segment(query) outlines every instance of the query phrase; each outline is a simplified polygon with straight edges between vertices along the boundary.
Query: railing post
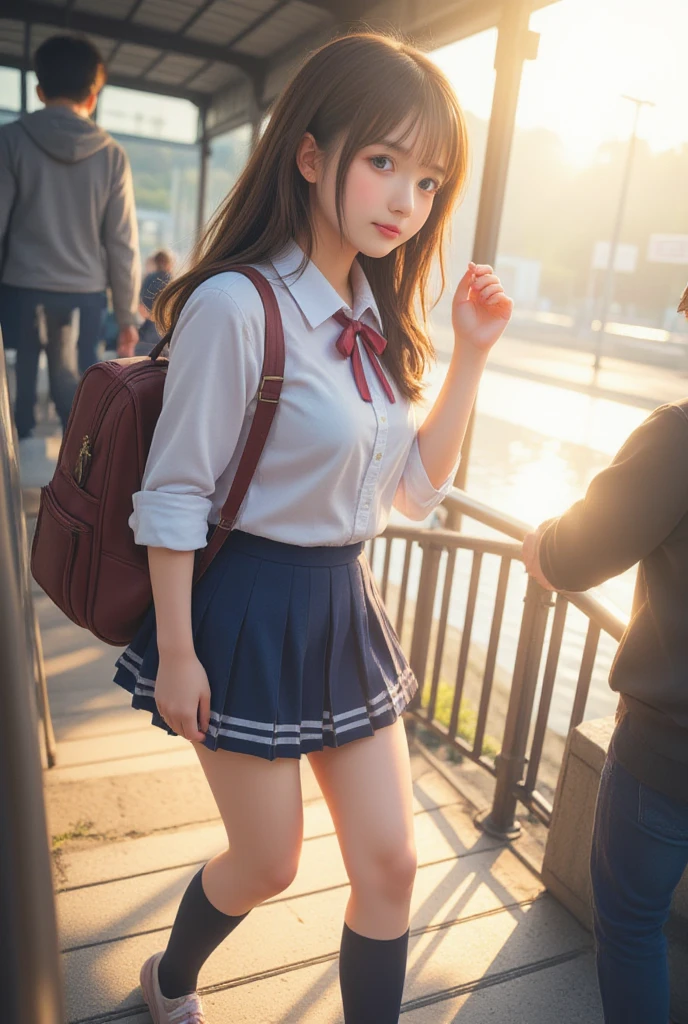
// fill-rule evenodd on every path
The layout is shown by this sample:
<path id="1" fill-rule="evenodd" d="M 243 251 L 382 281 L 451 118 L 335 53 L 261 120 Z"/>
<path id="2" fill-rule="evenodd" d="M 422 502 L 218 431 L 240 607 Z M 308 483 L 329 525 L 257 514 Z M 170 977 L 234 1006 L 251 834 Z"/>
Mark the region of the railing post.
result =
<path id="1" fill-rule="evenodd" d="M 455 506 L 446 507 L 446 512 L 445 521 L 443 525 L 445 529 L 454 531 L 455 532 L 460 532 L 462 525 L 462 515 L 460 509 Z"/>
<path id="2" fill-rule="evenodd" d="M 29 644 L 27 640 L 29 595 L 25 551 L 20 550 L 19 537 L 23 535 L 17 519 L 21 505 L 18 493 L 18 473 L 12 441 L 12 424 L 5 376 L 4 349 L 0 345 L 0 648 L 3 657 L 0 678 L 0 988 L 3 998 L 3 1019 L 29 1024 L 58 1024 L 65 1020 L 48 833 L 43 793 L 36 701 Z"/>
<path id="3" fill-rule="evenodd" d="M 429 651 L 435 598 L 442 550 L 432 538 L 420 540 L 423 557 L 416 604 L 409 662 L 419 684 L 418 692 L 409 705 L 409 710 L 415 710 L 420 707 Z"/>
<path id="4" fill-rule="evenodd" d="M 491 810 L 479 819 L 479 825 L 489 834 L 506 839 L 517 838 L 522 828 L 516 819 L 517 789 L 525 770 L 527 745 L 551 598 L 550 594 L 529 576 L 524 603 L 524 607 L 501 752 L 496 759 L 496 785 Z"/>
<path id="5" fill-rule="evenodd" d="M 9 490 L 14 512 L 16 539 L 15 555 L 21 580 L 21 589 L 26 625 L 25 630 L 29 660 L 32 667 L 37 692 L 39 715 L 42 728 L 47 766 L 54 767 L 56 760 L 56 747 L 49 701 L 40 633 L 31 591 L 31 579 L 29 561 L 29 544 L 23 505 L 18 458 L 14 441 L 4 350 L 4 345 L 0 345 L 0 423 L 4 425 L 4 442 L 7 455 L 7 470 L 9 474 Z"/>

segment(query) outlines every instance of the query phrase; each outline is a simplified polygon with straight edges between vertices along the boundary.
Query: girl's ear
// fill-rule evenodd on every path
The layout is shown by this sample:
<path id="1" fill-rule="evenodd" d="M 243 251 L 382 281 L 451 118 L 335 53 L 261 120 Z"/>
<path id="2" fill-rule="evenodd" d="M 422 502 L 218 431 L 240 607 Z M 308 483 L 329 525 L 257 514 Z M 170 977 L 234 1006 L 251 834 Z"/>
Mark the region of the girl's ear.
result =
<path id="1" fill-rule="evenodd" d="M 320 162 L 321 153 L 314 136 L 310 133 L 305 133 L 297 149 L 296 160 L 298 168 L 303 177 L 311 184 L 315 184 L 317 180 L 320 166 Z"/>

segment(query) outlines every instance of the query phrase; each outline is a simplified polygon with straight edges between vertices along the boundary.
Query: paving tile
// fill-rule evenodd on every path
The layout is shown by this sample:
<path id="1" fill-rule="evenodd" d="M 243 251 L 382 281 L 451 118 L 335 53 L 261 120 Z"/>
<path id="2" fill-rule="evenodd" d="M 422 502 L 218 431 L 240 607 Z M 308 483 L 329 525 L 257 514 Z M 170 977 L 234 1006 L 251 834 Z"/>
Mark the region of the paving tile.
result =
<path id="1" fill-rule="evenodd" d="M 406 999 L 478 981 L 493 972 L 519 969 L 532 963 L 587 947 L 589 938 L 567 913 L 549 897 L 503 909 L 498 906 L 509 895 L 497 879 L 494 884 L 477 882 L 475 872 L 465 873 L 466 862 L 457 862 L 453 867 L 437 866 L 420 871 L 414 902 L 413 929 L 428 928 L 411 939 Z M 322 1015 L 306 1016 L 315 996 L 333 986 L 336 993 L 337 954 L 346 899 L 346 890 L 336 890 L 263 906 L 250 915 L 205 964 L 200 978 L 201 988 L 210 987 L 224 1002 L 209 1021 L 243 1021 L 328 1020 Z M 150 952 L 165 945 L 166 931 L 81 949 L 63 956 L 68 1002 L 67 1020 L 72 1024 L 90 1018 L 130 1009 L 132 1014 L 142 1008 L 138 979 L 139 966 Z M 317 993 L 311 987 L 297 999 L 288 989 L 299 982 L 303 968 L 320 967 Z M 257 986 L 269 978 L 276 983 L 264 1005 L 269 1007 L 269 1016 L 256 1012 Z M 138 923 L 146 923 L 144 909 Z"/>
<path id="2" fill-rule="evenodd" d="M 66 889 L 56 896 L 62 948 L 118 938 L 136 930 L 171 927 L 176 907 L 191 876 L 205 860 L 226 847 L 223 828 L 215 826 L 126 843 L 114 844 L 121 857 L 119 863 L 111 857 L 106 867 L 115 877 L 112 881 Z M 414 820 L 419 864 L 429 864 L 467 855 L 477 860 L 479 851 L 490 851 L 499 846 L 498 842 L 475 829 L 461 806 L 420 814 Z M 304 844 L 300 868 L 296 879 L 279 900 L 349 884 L 331 823 L 327 835 L 315 836 Z M 536 894 L 543 887 L 515 857 L 509 856 L 513 867 L 510 878 L 520 897 Z M 79 864 L 83 864 L 84 876 L 93 878 L 100 870 L 96 862 L 98 851 L 80 856 L 74 854 L 66 884 L 77 876 Z M 467 863 L 464 873 L 474 871 L 472 863 Z M 141 920 L 141 907 L 148 908 Z"/>

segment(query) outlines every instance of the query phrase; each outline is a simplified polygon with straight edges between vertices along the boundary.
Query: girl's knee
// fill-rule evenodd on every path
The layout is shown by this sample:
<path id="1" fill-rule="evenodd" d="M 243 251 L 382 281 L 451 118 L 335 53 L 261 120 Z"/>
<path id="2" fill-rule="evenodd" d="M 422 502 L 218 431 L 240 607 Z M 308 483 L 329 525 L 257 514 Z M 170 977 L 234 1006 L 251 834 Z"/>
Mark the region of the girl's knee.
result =
<path id="1" fill-rule="evenodd" d="M 264 863 L 257 865 L 257 876 L 258 882 L 266 894 L 262 899 L 266 899 L 278 895 L 287 889 L 293 882 L 297 874 L 299 861 L 297 857 L 278 859 L 271 859 Z"/>
<path id="2" fill-rule="evenodd" d="M 276 848 L 271 851 L 230 850 L 228 859 L 227 868 L 228 877 L 234 884 L 239 886 L 254 903 L 260 903 L 280 894 L 292 884 L 298 871 L 300 850 L 287 850 Z"/>
<path id="3" fill-rule="evenodd" d="M 351 873 L 351 883 L 354 888 L 373 890 L 391 900 L 407 900 L 414 885 L 417 868 L 417 857 L 414 845 L 410 843 L 371 851 Z"/>

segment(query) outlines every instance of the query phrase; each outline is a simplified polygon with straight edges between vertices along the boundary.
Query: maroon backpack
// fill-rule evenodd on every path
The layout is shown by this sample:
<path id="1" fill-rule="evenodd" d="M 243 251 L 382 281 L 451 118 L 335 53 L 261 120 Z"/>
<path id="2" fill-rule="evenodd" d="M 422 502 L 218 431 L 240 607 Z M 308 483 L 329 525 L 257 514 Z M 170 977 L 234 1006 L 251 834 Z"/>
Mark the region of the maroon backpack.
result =
<path id="1" fill-rule="evenodd" d="M 149 356 L 101 362 L 89 368 L 80 382 L 61 445 L 57 466 L 51 483 L 43 488 L 31 557 L 31 573 L 46 593 L 68 617 L 107 643 L 124 646 L 133 639 L 152 602 L 146 547 L 136 545 L 128 520 L 133 510 L 132 495 L 139 490 L 155 426 L 160 414 L 168 359 L 159 357 L 167 341 L 165 337 Z M 279 402 L 284 372 L 284 338 L 281 318 L 275 294 L 263 275 L 251 267 L 232 267 L 250 279 L 259 292 L 265 312 L 265 352 L 256 411 L 239 465 L 218 525 L 207 547 L 198 554 L 194 579 L 199 579 L 231 531 L 263 450 Z"/>

